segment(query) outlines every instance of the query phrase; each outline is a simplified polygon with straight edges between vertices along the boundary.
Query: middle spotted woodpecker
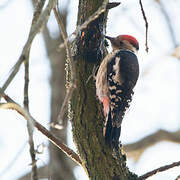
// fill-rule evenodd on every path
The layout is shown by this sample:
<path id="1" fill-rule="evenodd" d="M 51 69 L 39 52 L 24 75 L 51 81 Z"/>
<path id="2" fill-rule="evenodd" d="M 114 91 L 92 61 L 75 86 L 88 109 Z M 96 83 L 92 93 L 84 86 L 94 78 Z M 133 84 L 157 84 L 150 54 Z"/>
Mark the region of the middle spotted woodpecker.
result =
<path id="1" fill-rule="evenodd" d="M 104 134 L 106 143 L 110 145 L 110 146 L 114 148 L 118 148 L 121 129 L 121 125 L 126 109 L 128 108 L 132 98 L 133 93 L 133 89 L 136 84 L 139 74 L 139 66 L 136 54 L 139 48 L 139 44 L 137 40 L 133 37 L 129 35 L 120 35 L 115 38 L 107 36 L 105 38 L 109 39 L 111 43 L 112 47 L 112 52 L 105 57 L 101 63 L 96 76 L 96 94 L 99 99 L 103 104 L 103 107 L 105 119 L 103 134 Z"/>

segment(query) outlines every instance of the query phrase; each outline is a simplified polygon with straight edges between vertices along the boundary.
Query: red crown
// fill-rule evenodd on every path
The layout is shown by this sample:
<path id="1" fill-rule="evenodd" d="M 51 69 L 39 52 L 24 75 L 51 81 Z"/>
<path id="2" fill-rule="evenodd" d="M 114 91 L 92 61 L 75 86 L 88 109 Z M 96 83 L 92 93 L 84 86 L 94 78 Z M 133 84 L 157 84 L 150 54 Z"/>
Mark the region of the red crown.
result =
<path id="1" fill-rule="evenodd" d="M 130 35 L 122 35 L 120 36 L 124 39 L 122 40 L 127 40 L 128 41 L 136 47 L 139 48 L 139 44 L 137 40 L 135 40 L 137 39 Z"/>

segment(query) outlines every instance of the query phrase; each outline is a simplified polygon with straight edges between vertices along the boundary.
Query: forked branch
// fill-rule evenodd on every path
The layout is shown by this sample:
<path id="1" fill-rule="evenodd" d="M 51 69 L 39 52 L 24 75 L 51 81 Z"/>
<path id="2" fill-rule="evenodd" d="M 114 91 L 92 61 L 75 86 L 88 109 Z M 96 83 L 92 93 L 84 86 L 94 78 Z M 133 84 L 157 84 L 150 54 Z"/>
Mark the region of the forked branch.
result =
<path id="1" fill-rule="evenodd" d="M 39 123 L 31 116 L 29 112 L 28 112 L 18 104 L 14 101 L 8 96 L 5 94 L 3 94 L 4 99 L 10 102 L 4 103 L 0 103 L 0 108 L 3 109 L 11 109 L 16 111 L 24 117 L 25 119 L 30 121 L 34 123 L 32 124 L 44 135 L 55 145 L 61 150 L 74 161 L 78 164 L 81 165 L 82 163 L 78 155 L 71 149 L 66 145 L 58 138 L 50 132 L 43 126 Z"/>

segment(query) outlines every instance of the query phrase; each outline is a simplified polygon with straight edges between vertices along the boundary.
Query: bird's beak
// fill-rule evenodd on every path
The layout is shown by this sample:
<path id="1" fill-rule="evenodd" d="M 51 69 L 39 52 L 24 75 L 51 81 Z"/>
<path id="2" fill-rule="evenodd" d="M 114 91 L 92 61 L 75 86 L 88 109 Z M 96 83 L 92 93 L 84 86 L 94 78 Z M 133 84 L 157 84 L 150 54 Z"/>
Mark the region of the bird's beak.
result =
<path id="1" fill-rule="evenodd" d="M 104 37 L 108 39 L 112 42 L 111 43 L 113 42 L 115 38 L 107 36 Z"/>

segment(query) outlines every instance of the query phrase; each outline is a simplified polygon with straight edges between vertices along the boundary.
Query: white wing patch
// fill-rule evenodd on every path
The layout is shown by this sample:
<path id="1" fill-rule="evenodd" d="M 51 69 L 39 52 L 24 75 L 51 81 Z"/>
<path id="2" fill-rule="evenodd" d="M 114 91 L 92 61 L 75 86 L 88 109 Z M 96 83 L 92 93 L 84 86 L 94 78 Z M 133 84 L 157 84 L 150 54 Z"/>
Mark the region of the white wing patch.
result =
<path id="1" fill-rule="evenodd" d="M 114 81 L 115 82 L 119 84 L 122 84 L 123 82 L 123 80 L 120 76 L 120 57 L 116 57 L 115 61 L 115 65 L 113 65 L 113 69 L 115 73 L 116 74 L 112 77 Z"/>
<path id="2" fill-rule="evenodd" d="M 109 97 L 109 91 L 107 77 L 107 66 L 108 62 L 112 60 L 112 59 L 118 51 L 115 51 L 111 53 L 106 56 L 101 63 L 96 76 L 96 94 L 100 100 L 101 102 L 104 97 Z"/>

